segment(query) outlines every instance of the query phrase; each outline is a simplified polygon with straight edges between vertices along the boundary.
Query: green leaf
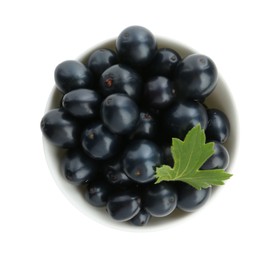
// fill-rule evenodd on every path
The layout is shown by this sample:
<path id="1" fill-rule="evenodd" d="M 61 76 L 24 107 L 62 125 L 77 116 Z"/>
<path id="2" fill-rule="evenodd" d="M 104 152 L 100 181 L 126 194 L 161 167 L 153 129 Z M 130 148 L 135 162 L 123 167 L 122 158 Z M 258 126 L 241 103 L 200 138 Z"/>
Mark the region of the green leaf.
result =
<path id="1" fill-rule="evenodd" d="M 172 167 L 165 165 L 156 168 L 156 183 L 163 181 L 182 181 L 187 183 L 197 189 L 206 188 L 212 185 L 223 185 L 225 180 L 229 179 L 232 175 L 226 172 L 222 169 L 200 170 L 201 166 L 214 154 L 214 143 L 212 142 L 206 143 L 206 137 L 204 132 L 201 128 L 200 124 L 198 124 L 188 132 L 184 140 L 183 141 L 177 138 L 173 138 L 172 141 L 171 151 L 173 158 L 174 162 L 174 166 Z"/>

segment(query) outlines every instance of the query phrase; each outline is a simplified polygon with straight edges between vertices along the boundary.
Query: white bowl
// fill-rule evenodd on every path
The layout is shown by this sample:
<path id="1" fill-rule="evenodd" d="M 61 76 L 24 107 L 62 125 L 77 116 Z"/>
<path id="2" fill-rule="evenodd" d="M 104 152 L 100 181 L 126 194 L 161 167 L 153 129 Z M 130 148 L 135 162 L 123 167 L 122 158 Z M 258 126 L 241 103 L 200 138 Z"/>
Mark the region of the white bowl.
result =
<path id="1" fill-rule="evenodd" d="M 104 225 L 120 229 L 143 230 L 148 229 L 159 229 L 170 225 L 174 225 L 179 221 L 181 221 L 192 213 L 183 213 L 178 210 L 176 210 L 168 216 L 163 218 L 152 218 L 146 227 L 136 227 L 130 224 L 124 223 L 120 223 L 112 219 L 106 213 L 104 208 L 97 208 L 90 205 L 84 198 L 78 187 L 71 184 L 66 180 L 61 171 L 61 159 L 64 154 L 64 150 L 55 147 L 43 137 L 45 157 L 51 173 L 57 185 L 69 201 L 79 210 L 92 219 Z M 230 155 L 230 161 L 229 170 L 231 170 L 235 156 L 238 132 L 237 134 L 237 124 L 236 111 L 232 97 L 226 84 L 219 73 L 219 78 L 217 86 L 210 96 L 206 99 L 205 103 L 210 108 L 217 108 L 224 112 L 229 118 L 231 126 L 231 133 L 228 141 L 224 144 L 228 150 Z M 163 38 L 157 37 L 158 47 L 167 47 L 175 50 L 183 57 L 197 52 L 181 44 Z M 62 95 L 54 86 L 47 103 L 46 110 L 47 111 L 53 108 L 59 107 Z M 99 48 L 106 48 L 115 49 L 115 40 L 109 40 L 90 49 L 80 56 L 78 60 L 86 62 L 90 54 L 95 50 Z M 199 214 L 196 212 L 192 214 Z"/>

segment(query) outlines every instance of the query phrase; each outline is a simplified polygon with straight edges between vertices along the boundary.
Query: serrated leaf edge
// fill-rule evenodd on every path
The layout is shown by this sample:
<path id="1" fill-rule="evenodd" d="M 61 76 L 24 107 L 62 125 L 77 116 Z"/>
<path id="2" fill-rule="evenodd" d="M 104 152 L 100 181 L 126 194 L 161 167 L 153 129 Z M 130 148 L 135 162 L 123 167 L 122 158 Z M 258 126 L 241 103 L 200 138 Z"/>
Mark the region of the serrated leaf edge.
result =
<path id="1" fill-rule="evenodd" d="M 214 154 L 214 142 L 210 142 L 206 143 L 206 138 L 205 133 L 200 124 L 198 124 L 190 130 L 185 137 L 183 141 L 177 138 L 172 138 L 171 152 L 173 156 L 174 164 L 173 168 L 168 165 L 163 165 L 156 168 L 155 175 L 156 179 L 155 184 L 159 183 L 163 181 L 181 181 L 186 183 L 190 185 L 199 190 L 205 188 L 212 186 L 216 186 L 223 185 L 225 180 L 229 179 L 232 175 L 223 169 L 219 169 L 203 170 L 199 169 L 195 170 L 196 166 L 190 171 L 186 174 L 186 171 L 189 166 L 189 161 L 186 166 L 183 170 L 181 174 L 179 173 L 180 169 L 180 166 L 178 166 L 178 172 L 175 168 L 177 162 L 176 161 L 174 149 L 180 148 L 194 133 L 195 130 L 198 135 L 200 134 L 200 141 L 204 146 L 208 145 L 212 147 L 213 152 L 212 152 L 204 157 L 206 161 Z M 193 178 L 198 179 L 197 175 L 200 173 L 213 173 L 217 172 L 218 178 L 220 173 L 221 174 L 220 178 L 216 180 L 202 181 L 201 185 L 199 182 L 197 186 L 194 181 L 189 181 L 193 179 Z M 196 163 L 198 169 L 203 165 L 197 165 L 200 163 Z M 165 174 L 161 174 L 162 171 L 165 171 Z M 188 157 L 191 158 L 193 153 Z M 191 171 L 195 171 L 194 175 Z"/>

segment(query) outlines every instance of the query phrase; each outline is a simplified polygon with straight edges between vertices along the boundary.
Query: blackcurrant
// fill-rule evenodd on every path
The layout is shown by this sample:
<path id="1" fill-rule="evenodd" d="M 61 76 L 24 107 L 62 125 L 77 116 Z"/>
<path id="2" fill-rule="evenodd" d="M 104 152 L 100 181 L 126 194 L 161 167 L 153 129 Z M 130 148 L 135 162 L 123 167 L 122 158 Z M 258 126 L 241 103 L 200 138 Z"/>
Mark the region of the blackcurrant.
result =
<path id="1" fill-rule="evenodd" d="M 225 113 L 218 109 L 209 109 L 207 110 L 208 118 L 208 124 L 205 132 L 207 140 L 212 140 L 217 141 L 221 143 L 225 143 L 227 140 L 230 134 L 230 123 Z"/>
<path id="2" fill-rule="evenodd" d="M 136 127 L 130 135 L 130 139 L 140 139 L 138 138 L 150 139 L 154 140 L 157 137 L 159 129 L 158 130 L 158 125 L 157 121 L 150 113 L 146 112 L 140 112 L 139 119 L 137 123 Z"/>
<path id="3" fill-rule="evenodd" d="M 175 75 L 176 80 L 175 81 L 175 87 L 178 95 L 182 98 L 189 98 L 197 100 L 202 100 L 212 93 L 215 87 L 217 82 L 218 75 L 216 67 L 213 61 L 208 57 L 204 55 L 198 54 L 191 54 L 186 57 L 177 65 Z"/>
<path id="4" fill-rule="evenodd" d="M 175 92 L 172 82 L 167 78 L 162 76 L 154 76 L 147 81 L 144 86 L 144 91 L 146 100 L 148 104 L 152 107 L 161 109 L 166 107 L 167 106 L 174 100 Z"/>
<path id="5" fill-rule="evenodd" d="M 100 111 L 100 103 L 102 102 L 102 98 L 101 97 L 96 91 L 87 89 L 78 89 L 69 92 L 63 96 L 62 103 L 62 105 L 65 109 L 67 111 L 72 115 L 78 118 L 92 118 L 97 117 Z"/>
<path id="6" fill-rule="evenodd" d="M 82 146 L 84 150 L 91 158 L 99 160 L 104 160 L 109 159 L 116 155 L 119 151 L 120 149 L 121 141 L 120 137 L 115 134 L 111 132 L 100 122 L 94 122 L 89 125 L 86 128 L 83 132 L 82 137 Z"/>
<path id="7" fill-rule="evenodd" d="M 163 126 L 164 126 L 166 133 L 172 137 L 177 137 L 183 140 L 189 130 L 198 124 L 202 125 L 200 126 L 205 130 L 208 122 L 208 118 L 206 110 L 204 106 L 200 103 L 196 101 L 190 100 L 184 100 L 175 103 L 165 110 L 162 117 Z"/>
<path id="8" fill-rule="evenodd" d="M 143 207 L 138 213 L 138 214 L 131 219 L 129 220 L 129 224 L 130 223 L 136 226 L 142 226 L 146 225 L 149 221 L 151 216 Z"/>
<path id="9" fill-rule="evenodd" d="M 183 182 L 177 182 L 176 184 L 176 188 L 178 196 L 177 207 L 178 208 L 183 211 L 188 212 L 193 212 L 203 206 L 207 201 L 210 198 L 212 189 L 211 187 L 204 189 L 198 190 L 191 186 Z"/>
<path id="10" fill-rule="evenodd" d="M 43 117 L 40 124 L 41 129 L 44 136 L 54 145 L 61 148 L 71 148 L 77 146 L 79 142 L 79 138 L 81 130 L 81 127 L 73 116 L 72 116 L 67 112 L 60 108 L 61 109 L 53 109 L 47 112 Z"/>
<path id="11" fill-rule="evenodd" d="M 110 163 L 105 167 L 104 172 L 106 178 L 109 183 L 115 186 L 124 187 L 125 187 L 129 186 L 133 184 L 133 181 L 127 177 L 122 168 L 122 166 L 121 162 L 117 161 L 114 161 Z"/>
<path id="12" fill-rule="evenodd" d="M 143 27 L 139 26 L 130 26 L 122 31 L 118 37 L 116 41 L 116 49 L 121 61 L 135 67 L 143 67 L 149 64 L 155 55 L 157 48 L 157 44 L 155 38 L 151 32 L 147 29 Z"/>
<path id="13" fill-rule="evenodd" d="M 85 191 L 85 197 L 88 202 L 92 205 L 96 207 L 101 207 L 106 206 L 107 201 L 112 189 L 110 185 L 105 181 L 101 180 L 97 180 L 90 182 L 90 183 Z"/>
<path id="14" fill-rule="evenodd" d="M 78 149 L 70 149 L 66 154 L 63 160 L 62 165 L 62 170 L 64 174 L 64 175 L 68 181 L 76 185 L 86 183 L 93 179 L 97 176 L 99 167 L 97 162 L 88 157 L 85 153 Z"/>
<path id="15" fill-rule="evenodd" d="M 106 207 L 106 209 L 109 215 L 114 219 L 118 221 L 127 221 L 131 219 L 137 215 L 141 208 L 141 201 L 139 196 L 134 192 L 130 190 L 127 190 L 123 191 L 118 191 L 110 195 Z"/>
<path id="16" fill-rule="evenodd" d="M 103 48 L 101 49 L 95 50 L 90 56 L 88 60 L 88 68 L 97 76 L 95 77 L 99 77 L 105 70 L 118 62 L 118 59 L 116 54 L 114 51 L 110 49 Z"/>
<path id="17" fill-rule="evenodd" d="M 101 118 L 104 124 L 109 128 L 111 132 L 118 134 L 127 134 L 131 132 L 135 128 L 138 121 L 139 115 L 139 110 L 137 104 L 129 97 L 125 94 L 113 94 L 105 98 L 101 105 Z"/>
<path id="18" fill-rule="evenodd" d="M 215 141 L 214 144 L 214 154 L 202 165 L 201 169 L 205 170 L 214 169 L 227 169 L 227 168 L 229 164 L 229 154 L 226 148 L 220 143 Z"/>
<path id="19" fill-rule="evenodd" d="M 124 153 L 122 161 L 123 165 L 123 169 L 127 176 L 137 183 L 147 183 L 153 181 L 155 178 L 155 167 L 161 165 L 162 160 L 162 156 L 160 148 L 153 142 L 148 140 L 143 139 L 139 139 L 132 142 L 128 145 Z"/>
<path id="20" fill-rule="evenodd" d="M 110 67 L 103 72 L 99 80 L 99 88 L 102 94 L 105 96 L 116 93 L 124 93 L 135 100 L 139 100 L 142 88 L 142 79 L 139 73 L 130 67 L 126 65 L 122 64 L 117 64 Z"/>
<path id="21" fill-rule="evenodd" d="M 88 88 L 86 89 L 92 88 L 93 80 L 93 75 L 91 71 L 82 63 L 79 61 L 72 60 L 68 60 L 59 64 L 56 68 L 54 74 L 55 80 L 57 87 L 61 92 L 66 93 L 70 92 L 72 90 L 83 88 Z"/>
<path id="22" fill-rule="evenodd" d="M 172 167 L 174 166 L 174 162 L 171 150 L 171 144 L 169 143 L 167 143 L 162 145 L 163 159 L 163 164 L 164 164 L 168 165 Z"/>
<path id="23" fill-rule="evenodd" d="M 147 188 L 143 191 L 142 196 L 143 206 L 146 210 L 148 212 L 152 215 L 150 216 L 159 217 L 163 217 L 168 215 L 172 212 L 173 212 L 177 205 L 177 193 L 175 187 L 170 183 L 164 182 L 162 182 L 158 184 L 152 184 Z"/>
<path id="24" fill-rule="evenodd" d="M 170 78 L 174 75 L 175 69 L 177 65 L 181 60 L 181 58 L 179 54 L 174 50 L 170 48 L 160 48 L 156 53 L 156 54 L 151 63 L 149 66 L 148 74 L 151 76 L 154 75 L 158 75 L 167 77 L 171 77 Z"/>

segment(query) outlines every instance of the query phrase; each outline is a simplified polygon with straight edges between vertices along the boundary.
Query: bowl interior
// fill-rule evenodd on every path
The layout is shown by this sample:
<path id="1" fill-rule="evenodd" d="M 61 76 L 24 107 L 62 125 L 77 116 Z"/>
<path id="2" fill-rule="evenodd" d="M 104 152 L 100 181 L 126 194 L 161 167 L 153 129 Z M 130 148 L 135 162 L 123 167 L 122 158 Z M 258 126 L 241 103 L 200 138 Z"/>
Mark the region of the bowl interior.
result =
<path id="1" fill-rule="evenodd" d="M 84 198 L 79 188 L 67 182 L 61 172 L 61 160 L 65 151 L 55 147 L 44 138 L 43 139 L 44 150 L 47 163 L 54 179 L 57 185 L 72 204 L 90 218 L 104 225 L 120 229 L 137 229 L 143 230 L 147 228 L 160 228 L 168 225 L 172 225 L 186 216 L 190 215 L 177 210 L 175 211 L 167 217 L 162 218 L 152 218 L 148 226 L 139 228 L 131 225 L 114 221 L 106 214 L 104 208 L 95 208 L 88 204 L 88 203 Z M 230 155 L 230 163 L 229 170 L 231 170 L 235 156 L 237 140 L 237 123 L 236 112 L 233 100 L 226 84 L 220 74 L 220 67 L 219 69 L 219 78 L 217 86 L 210 96 L 206 99 L 205 104 L 210 108 L 217 108 L 224 112 L 229 118 L 231 126 L 231 133 L 229 138 L 225 144 L 224 144 L 228 150 Z M 171 41 L 170 40 L 158 37 L 157 40 L 159 48 L 166 47 L 174 49 L 183 57 L 197 52 L 179 43 Z M 77 59 L 80 60 L 84 63 L 86 63 L 89 56 L 93 51 L 99 48 L 106 48 L 115 49 L 115 40 L 110 40 L 100 44 L 88 50 Z M 46 110 L 47 111 L 53 108 L 59 107 L 61 101 L 62 95 L 54 86 L 47 103 Z"/>

